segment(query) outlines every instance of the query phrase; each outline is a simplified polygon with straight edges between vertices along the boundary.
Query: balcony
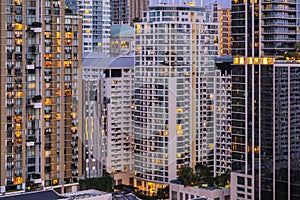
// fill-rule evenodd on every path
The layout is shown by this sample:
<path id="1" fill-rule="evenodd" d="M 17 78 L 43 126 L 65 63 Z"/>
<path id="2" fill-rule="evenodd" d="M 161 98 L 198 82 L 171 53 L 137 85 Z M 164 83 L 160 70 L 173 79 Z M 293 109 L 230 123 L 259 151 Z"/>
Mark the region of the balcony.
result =
<path id="1" fill-rule="evenodd" d="M 45 146 L 45 150 L 47 151 L 51 150 L 51 144 L 50 143 L 46 143 Z"/>
<path id="2" fill-rule="evenodd" d="M 35 69 L 35 68 L 34 64 L 27 64 L 26 67 L 26 69 Z"/>
<path id="3" fill-rule="evenodd" d="M 52 129 L 50 128 L 46 128 L 45 131 L 45 135 L 51 134 L 52 133 Z"/>
<path id="4" fill-rule="evenodd" d="M 43 182 L 42 181 L 40 174 L 32 174 L 30 180 L 31 181 L 35 184 L 39 184 Z"/>
<path id="5" fill-rule="evenodd" d="M 42 28 L 40 27 L 33 27 L 29 29 L 36 33 L 41 33 L 42 32 Z"/>
<path id="6" fill-rule="evenodd" d="M 14 26 L 11 24 L 7 24 L 7 30 L 11 31 L 14 30 Z"/>
<path id="7" fill-rule="evenodd" d="M 44 172 L 47 173 L 51 172 L 51 166 L 45 166 L 44 168 Z"/>

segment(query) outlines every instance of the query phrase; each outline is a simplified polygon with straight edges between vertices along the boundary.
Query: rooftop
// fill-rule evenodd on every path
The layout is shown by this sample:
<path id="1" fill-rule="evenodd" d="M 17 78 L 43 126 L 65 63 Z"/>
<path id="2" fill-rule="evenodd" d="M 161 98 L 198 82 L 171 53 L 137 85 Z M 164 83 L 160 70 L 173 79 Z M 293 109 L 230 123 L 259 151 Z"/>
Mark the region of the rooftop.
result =
<path id="1" fill-rule="evenodd" d="M 92 189 L 90 190 L 85 190 L 77 192 L 71 193 L 66 193 L 61 195 L 63 196 L 69 200 L 85 199 L 91 197 L 102 196 L 106 195 L 107 196 L 111 196 L 111 194 L 106 192 L 99 191 L 97 190 Z"/>
<path id="2" fill-rule="evenodd" d="M 43 191 L 31 192 L 19 194 L 11 195 L 0 197 L 1 200 L 14 200 L 18 199 L 19 200 L 42 200 L 40 199 L 48 200 L 65 199 L 67 199 L 67 197 L 62 196 L 58 194 L 58 193 L 53 190 L 45 190 L 47 191 Z"/>
<path id="3" fill-rule="evenodd" d="M 121 37 L 132 37 L 133 39 L 135 32 L 135 31 L 133 27 L 128 25 L 112 25 L 111 28 L 111 36 L 114 37 L 118 36 Z"/>
<path id="4" fill-rule="evenodd" d="M 123 54 L 118 57 L 111 57 L 99 54 L 98 56 L 94 52 L 87 54 L 83 61 L 83 65 L 82 63 L 83 68 L 108 68 L 113 67 L 111 68 L 122 67 L 133 67 L 134 65 L 134 53 L 132 50 L 131 52 L 127 52 Z"/>

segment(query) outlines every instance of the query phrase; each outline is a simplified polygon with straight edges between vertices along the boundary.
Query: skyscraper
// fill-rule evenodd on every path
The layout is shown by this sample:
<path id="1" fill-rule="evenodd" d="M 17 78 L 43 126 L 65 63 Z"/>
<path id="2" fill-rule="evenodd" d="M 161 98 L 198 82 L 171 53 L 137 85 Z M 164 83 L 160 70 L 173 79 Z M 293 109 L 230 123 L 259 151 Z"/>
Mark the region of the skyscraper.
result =
<path id="1" fill-rule="evenodd" d="M 80 14 L 83 19 L 82 25 L 83 47 L 83 52 L 101 51 L 109 54 L 109 47 L 110 39 L 109 41 L 110 33 L 110 0 L 95 0 L 97 1 L 89 0 L 82 1 L 80 0 L 65 0 L 68 8 L 74 14 Z"/>
<path id="2" fill-rule="evenodd" d="M 227 121 L 230 115 L 226 109 L 229 105 L 230 95 L 227 91 L 230 80 L 225 71 L 216 68 L 214 60 L 219 53 L 218 44 L 218 23 L 208 22 L 209 17 L 204 8 L 189 4 L 181 4 L 161 4 L 151 5 L 148 12 L 144 13 L 143 22 L 135 24 L 136 32 L 135 38 L 136 54 L 135 61 L 134 122 L 135 155 L 134 162 L 136 179 L 135 186 L 140 190 L 151 195 L 167 185 L 169 181 L 177 178 L 179 170 L 184 166 L 195 166 L 196 162 L 204 163 L 219 174 L 230 168 L 230 156 L 222 155 L 230 151 L 230 145 L 224 146 L 219 143 L 225 143 L 230 135 Z"/>
<path id="3" fill-rule="evenodd" d="M 149 0 L 112 0 L 111 3 L 111 20 L 112 24 L 122 24 L 133 25 L 133 20 L 138 20 L 138 21 L 142 19 L 142 13 L 148 9 L 149 4 Z"/>
<path id="4" fill-rule="evenodd" d="M 81 143 L 80 138 L 81 122 L 79 114 L 81 109 L 79 95 L 80 97 L 81 85 L 78 81 L 81 75 L 81 32 L 81 18 L 74 16 L 66 15 L 64 1 L 52 0 L 41 1 L 37 0 L 9 0 L 0 2 L 1 10 L 1 45 L 2 53 L 0 57 L 1 73 L 1 117 L 0 121 L 1 139 L 0 190 L 2 194 L 12 191 L 37 190 L 44 188 L 54 188 L 60 192 L 77 190 L 78 185 L 77 181 L 81 174 Z"/>
<path id="5" fill-rule="evenodd" d="M 113 0 L 110 2 L 111 8 L 111 23 L 114 24 L 128 24 L 130 23 L 129 0 Z"/>
<path id="6" fill-rule="evenodd" d="M 299 77 L 299 64 L 284 58 L 288 52 L 297 51 L 294 45 L 298 39 L 298 9 L 296 1 L 283 1 L 279 2 L 269 1 L 238 1 L 232 1 L 232 35 L 233 41 L 232 52 L 234 56 L 234 64 L 232 68 L 232 152 L 231 199 L 299 199 L 300 195 L 299 172 L 299 117 L 299 91 L 298 87 Z"/>
<path id="7" fill-rule="evenodd" d="M 220 54 L 221 56 L 226 55 L 231 55 L 231 15 L 230 8 L 229 8 L 217 3 L 215 3 L 214 6 L 214 22 L 219 22 L 220 26 L 219 29 L 220 49 Z"/>
<path id="8" fill-rule="evenodd" d="M 138 20 L 142 20 L 142 16 L 143 12 L 148 10 L 149 2 L 149 0 L 129 0 L 130 17 L 130 24 L 133 25 L 133 21 L 134 19 Z"/>
<path id="9" fill-rule="evenodd" d="M 94 52 L 86 54 L 83 64 L 84 100 L 84 116 L 83 123 L 85 131 L 84 136 L 85 150 L 86 170 L 86 177 L 101 177 L 104 171 L 109 173 L 122 172 L 132 172 L 133 168 L 133 156 L 132 117 L 131 112 L 133 88 L 133 71 L 134 61 L 133 52 L 125 53 L 122 55 L 114 58 L 99 52 Z"/>

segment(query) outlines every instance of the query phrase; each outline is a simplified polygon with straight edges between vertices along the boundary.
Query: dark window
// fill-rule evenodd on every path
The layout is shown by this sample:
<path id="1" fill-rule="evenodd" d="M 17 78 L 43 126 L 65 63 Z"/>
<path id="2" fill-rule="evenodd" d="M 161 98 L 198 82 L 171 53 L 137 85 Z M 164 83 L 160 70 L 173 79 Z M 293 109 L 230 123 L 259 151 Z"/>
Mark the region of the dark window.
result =
<path id="1" fill-rule="evenodd" d="M 237 177 L 237 183 L 241 185 L 244 185 L 245 184 L 244 177 Z"/>

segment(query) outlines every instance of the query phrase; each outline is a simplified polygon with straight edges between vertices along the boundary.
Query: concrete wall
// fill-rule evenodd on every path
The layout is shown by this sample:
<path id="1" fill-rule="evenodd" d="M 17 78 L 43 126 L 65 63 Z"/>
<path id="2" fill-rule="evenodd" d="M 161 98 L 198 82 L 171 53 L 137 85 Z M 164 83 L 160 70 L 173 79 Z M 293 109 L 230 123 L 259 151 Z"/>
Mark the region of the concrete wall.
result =
<path id="1" fill-rule="evenodd" d="M 178 184 L 170 183 L 170 200 L 188 200 L 188 199 L 204 197 L 214 200 L 229 200 L 230 198 L 230 188 L 217 189 L 213 190 L 204 189 L 200 188 L 190 187 L 185 187 L 182 185 Z"/>

